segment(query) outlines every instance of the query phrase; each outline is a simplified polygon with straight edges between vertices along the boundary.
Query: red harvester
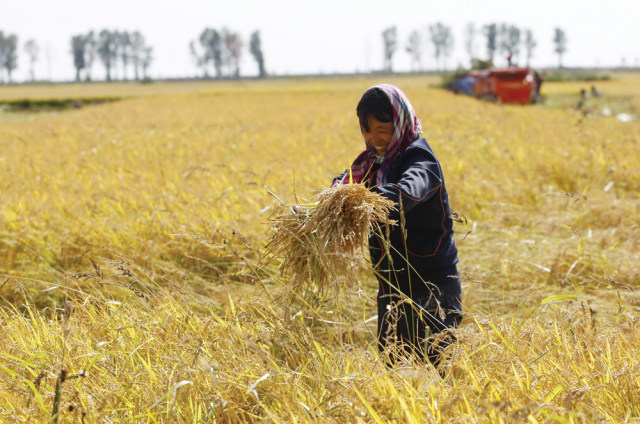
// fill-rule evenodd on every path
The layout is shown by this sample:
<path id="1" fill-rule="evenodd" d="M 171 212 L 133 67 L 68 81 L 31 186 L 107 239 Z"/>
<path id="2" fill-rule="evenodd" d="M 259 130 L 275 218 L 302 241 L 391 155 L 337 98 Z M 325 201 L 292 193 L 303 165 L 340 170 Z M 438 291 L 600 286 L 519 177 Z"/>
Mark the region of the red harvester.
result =
<path id="1" fill-rule="evenodd" d="M 473 96 L 484 99 L 499 101 L 503 103 L 519 103 L 523 104 L 527 103 L 536 102 L 539 98 L 539 91 L 542 80 L 538 74 L 530 68 L 525 68 L 513 66 L 508 68 L 502 69 L 473 70 L 468 74 L 476 80 L 473 86 Z"/>

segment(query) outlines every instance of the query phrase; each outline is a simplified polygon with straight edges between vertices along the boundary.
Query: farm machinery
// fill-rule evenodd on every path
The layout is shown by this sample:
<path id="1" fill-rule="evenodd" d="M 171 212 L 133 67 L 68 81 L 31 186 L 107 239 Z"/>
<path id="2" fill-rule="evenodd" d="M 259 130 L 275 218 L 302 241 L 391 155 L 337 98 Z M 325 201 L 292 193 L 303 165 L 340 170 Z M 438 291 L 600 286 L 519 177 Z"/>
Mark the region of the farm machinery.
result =
<path id="1" fill-rule="evenodd" d="M 497 101 L 503 103 L 517 103 L 524 104 L 537 102 L 540 97 L 540 87 L 542 83 L 542 79 L 537 72 L 530 68 L 525 67 L 509 66 L 511 67 L 501 69 L 493 68 L 495 69 L 474 70 L 462 75 L 457 76 L 451 83 L 451 88 L 454 92 L 466 94 L 484 100 Z"/>

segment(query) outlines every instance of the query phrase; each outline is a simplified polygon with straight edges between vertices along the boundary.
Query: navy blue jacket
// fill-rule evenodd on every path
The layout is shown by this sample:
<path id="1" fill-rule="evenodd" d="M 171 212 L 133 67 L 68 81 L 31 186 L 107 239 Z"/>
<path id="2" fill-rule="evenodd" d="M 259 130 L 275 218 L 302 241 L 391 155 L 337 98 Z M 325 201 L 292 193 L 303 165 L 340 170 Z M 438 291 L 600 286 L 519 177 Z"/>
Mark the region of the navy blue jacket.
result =
<path id="1" fill-rule="evenodd" d="M 398 225 L 390 227 L 390 246 L 387 252 L 383 242 L 385 228 L 373 230 L 369 242 L 370 254 L 381 284 L 382 291 L 386 293 L 393 292 L 395 288 L 412 297 L 431 291 L 424 282 L 429 281 L 439 286 L 440 282 L 430 278 L 444 270 L 449 269 L 458 262 L 457 250 L 453 236 L 453 222 L 443 175 L 439 162 L 425 139 L 419 138 L 412 142 L 403 153 L 398 157 L 381 185 L 374 185 L 371 190 L 393 200 L 399 209 L 403 210 L 406 239 L 404 240 L 399 210 L 390 217 L 398 221 Z"/>

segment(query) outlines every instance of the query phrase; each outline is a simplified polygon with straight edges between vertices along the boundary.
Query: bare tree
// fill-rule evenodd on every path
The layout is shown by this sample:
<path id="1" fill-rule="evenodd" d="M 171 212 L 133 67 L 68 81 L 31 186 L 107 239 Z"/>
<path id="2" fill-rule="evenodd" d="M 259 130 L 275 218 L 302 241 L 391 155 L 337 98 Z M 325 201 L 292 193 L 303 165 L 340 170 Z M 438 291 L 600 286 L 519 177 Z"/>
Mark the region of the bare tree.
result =
<path id="1" fill-rule="evenodd" d="M 240 74 L 240 62 L 242 54 L 243 42 L 240 34 L 227 28 L 223 28 L 219 31 L 213 28 L 205 28 L 200 35 L 197 41 L 191 41 L 189 45 L 190 52 L 197 66 L 202 69 L 205 79 L 209 77 L 208 67 L 212 64 L 216 77 L 229 76 L 238 78 Z M 254 56 L 257 51 L 252 51 L 254 58 L 262 60 L 261 52 L 259 36 L 257 32 L 252 35 L 252 49 L 256 49 L 260 50 L 258 57 Z M 262 69 L 262 75 L 264 75 L 264 69 Z"/>
<path id="2" fill-rule="evenodd" d="M 203 30 L 198 39 L 200 45 L 199 49 L 193 40 L 190 44 L 191 53 L 198 67 L 203 69 L 205 78 L 208 77 L 208 73 L 207 69 L 210 62 L 212 65 L 217 78 L 222 76 L 223 59 L 223 41 L 219 32 L 213 28 L 207 28 Z"/>
<path id="3" fill-rule="evenodd" d="M 6 36 L 5 36 L 3 31 L 0 31 L 0 83 L 4 83 L 4 80 L 2 71 L 6 53 L 7 48 L 6 47 Z"/>
<path id="4" fill-rule="evenodd" d="M 118 51 L 123 68 L 123 79 L 127 81 L 127 68 L 132 57 L 132 46 L 131 39 L 130 35 L 128 31 L 123 31 L 118 33 L 117 42 L 119 47 Z"/>
<path id="5" fill-rule="evenodd" d="M 388 72 L 392 72 L 392 58 L 397 49 L 397 31 L 395 26 L 385 29 L 382 34 L 384 45 L 384 69 Z"/>
<path id="6" fill-rule="evenodd" d="M 223 30 L 224 38 L 224 44 L 226 52 L 227 66 L 227 74 L 235 78 L 239 78 L 240 72 L 240 62 L 242 51 L 242 41 L 240 35 L 236 32 L 227 29 Z"/>
<path id="7" fill-rule="evenodd" d="M 512 61 L 514 56 L 518 56 L 520 47 L 520 29 L 513 25 L 502 24 L 500 27 L 499 47 L 501 52 L 502 52 L 507 56 L 510 67 L 512 65 Z"/>
<path id="8" fill-rule="evenodd" d="M 434 54 L 437 65 L 440 57 L 443 57 L 441 69 L 444 70 L 445 66 L 445 60 L 451 53 L 454 41 L 452 35 L 451 28 L 439 22 L 429 26 L 429 29 L 431 40 L 434 46 Z"/>
<path id="9" fill-rule="evenodd" d="M 209 78 L 208 67 L 208 57 L 205 52 L 200 53 L 195 41 L 191 40 L 189 46 L 191 55 L 197 67 L 202 69 L 204 78 Z"/>
<path id="10" fill-rule="evenodd" d="M 3 73 L 2 71 L 4 67 L 5 58 L 7 50 L 6 39 L 7 37 L 5 36 L 3 31 L 0 31 L 0 83 L 4 83 Z"/>
<path id="11" fill-rule="evenodd" d="M 465 30 L 465 47 L 470 58 L 471 61 L 476 57 L 475 52 L 475 39 L 477 32 L 474 22 L 471 22 L 466 25 Z"/>
<path id="12" fill-rule="evenodd" d="M 261 40 L 259 31 L 255 31 L 251 34 L 250 41 L 250 53 L 254 58 L 258 65 L 259 73 L 260 78 L 265 78 L 266 74 L 264 63 L 264 58 L 262 49 L 261 44 Z"/>
<path id="13" fill-rule="evenodd" d="M 143 77 L 146 81 L 149 77 L 148 72 L 148 70 L 153 60 L 153 48 L 149 46 L 147 46 L 143 49 L 143 53 L 141 57 L 141 65 L 143 73 Z"/>
<path id="14" fill-rule="evenodd" d="M 224 47 L 222 38 L 219 32 L 212 28 L 208 30 L 207 44 L 208 50 L 208 54 L 215 70 L 217 78 L 222 76 L 223 60 Z"/>
<path id="15" fill-rule="evenodd" d="M 495 52 L 497 48 L 497 26 L 494 22 L 492 24 L 484 26 L 483 31 L 484 29 L 484 34 L 486 38 L 486 43 L 488 58 L 492 64 L 494 60 Z"/>
<path id="16" fill-rule="evenodd" d="M 86 68 L 86 60 L 85 62 L 86 54 L 85 50 L 86 44 L 86 37 L 82 34 L 73 36 L 72 35 L 71 41 L 72 57 L 73 55 L 74 66 L 76 70 L 76 75 L 75 79 L 77 82 L 80 81 L 80 72 Z"/>
<path id="17" fill-rule="evenodd" d="M 147 49 L 145 37 L 139 31 L 135 31 L 130 34 L 131 52 L 131 57 L 132 63 L 134 70 L 134 76 L 136 81 L 139 81 L 140 69 L 142 64 L 142 60 L 145 55 L 145 50 Z"/>
<path id="18" fill-rule="evenodd" d="M 18 40 L 16 34 L 6 35 L 0 30 L 0 69 L 4 68 L 6 72 L 8 81 L 10 84 L 12 81 L 12 71 L 17 68 L 17 50 Z"/>
<path id="19" fill-rule="evenodd" d="M 37 61 L 39 52 L 39 47 L 37 43 L 34 39 L 29 39 L 24 45 L 24 49 L 27 54 L 29 58 L 30 70 L 31 81 L 35 83 L 35 71 L 34 73 L 35 62 Z"/>
<path id="20" fill-rule="evenodd" d="M 412 60 L 412 66 L 415 71 L 421 68 L 422 41 L 419 33 L 417 30 L 413 30 L 409 36 L 406 47 L 406 52 L 411 56 Z"/>
<path id="21" fill-rule="evenodd" d="M 121 48 L 120 39 L 121 33 L 117 30 L 112 31 L 113 41 L 113 46 L 114 50 L 112 63 L 113 79 L 118 80 L 119 78 L 119 70 L 118 63 L 120 59 L 120 54 Z"/>
<path id="22" fill-rule="evenodd" d="M 105 29 L 100 32 L 97 47 L 97 52 L 101 61 L 105 67 L 107 81 L 111 81 L 111 71 L 115 66 L 117 55 L 117 33 Z"/>
<path id="23" fill-rule="evenodd" d="M 533 55 L 533 51 L 537 45 L 537 44 L 534 38 L 533 33 L 533 32 L 529 29 L 525 31 L 525 35 L 524 44 L 526 51 L 526 58 L 527 56 L 526 66 L 529 67 L 530 65 L 530 61 Z"/>
<path id="24" fill-rule="evenodd" d="M 97 40 L 95 32 L 92 29 L 85 37 L 85 81 L 91 81 L 91 74 L 93 63 L 94 63 L 97 51 Z"/>
<path id="25" fill-rule="evenodd" d="M 553 41 L 555 45 L 554 52 L 558 54 L 559 60 L 559 68 L 562 68 L 562 56 L 566 51 L 567 41 L 565 31 L 559 28 L 555 28 Z"/>

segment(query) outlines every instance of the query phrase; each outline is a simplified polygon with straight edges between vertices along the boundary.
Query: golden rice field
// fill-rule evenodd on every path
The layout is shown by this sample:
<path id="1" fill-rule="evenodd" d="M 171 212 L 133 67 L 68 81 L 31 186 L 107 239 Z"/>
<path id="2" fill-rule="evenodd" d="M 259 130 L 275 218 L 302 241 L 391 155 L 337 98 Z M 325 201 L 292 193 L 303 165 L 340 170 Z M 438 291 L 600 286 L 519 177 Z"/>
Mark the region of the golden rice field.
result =
<path id="1" fill-rule="evenodd" d="M 346 167 L 363 146 L 354 109 L 363 90 L 381 81 L 373 78 L 274 80 L 266 81 L 0 87 L 0 99 L 122 96 L 121 101 L 67 111 L 30 113 L 0 112 L 0 422 L 122 423 L 346 422 L 361 423 L 516 422 L 543 423 L 639 422 L 640 418 L 640 284 L 640 120 L 619 122 L 616 113 L 640 114 L 640 75 L 619 73 L 612 81 L 596 83 L 604 97 L 589 100 L 589 111 L 572 109 L 583 83 L 544 83 L 547 104 L 523 107 L 484 103 L 431 87 L 437 80 L 417 76 L 385 78 L 405 91 L 423 121 L 424 133 L 443 164 L 451 205 L 467 221 L 455 224 L 463 286 L 464 319 L 442 376 L 429 365 L 386 366 L 375 348 L 376 284 L 373 274 L 364 270 L 352 289 L 324 299 L 312 291 L 297 296 L 265 252 L 272 229 L 269 219 L 279 202 L 269 191 L 289 203 L 308 201 Z M 611 117 L 598 113 L 608 106 Z"/>

